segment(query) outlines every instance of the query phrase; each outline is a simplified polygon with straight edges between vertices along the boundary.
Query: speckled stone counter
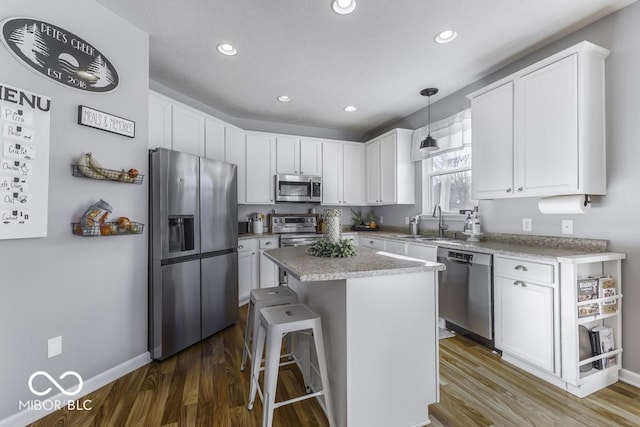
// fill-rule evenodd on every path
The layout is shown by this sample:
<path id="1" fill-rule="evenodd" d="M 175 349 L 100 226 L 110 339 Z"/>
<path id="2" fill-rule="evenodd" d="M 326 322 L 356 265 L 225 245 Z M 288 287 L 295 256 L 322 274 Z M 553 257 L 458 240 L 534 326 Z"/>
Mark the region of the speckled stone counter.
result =
<path id="1" fill-rule="evenodd" d="M 499 235 L 490 235 L 491 240 L 483 240 L 479 242 L 468 242 L 464 240 L 431 240 L 427 241 L 409 238 L 398 237 L 398 233 L 379 231 L 376 235 L 366 234 L 368 236 L 401 241 L 427 246 L 438 247 L 444 247 L 453 249 L 468 250 L 496 255 L 510 256 L 543 260 L 557 262 L 558 258 L 570 256 L 607 252 L 607 240 L 561 238 L 541 236 Z"/>
<path id="2" fill-rule="evenodd" d="M 357 249 L 357 255 L 347 258 L 326 258 L 316 257 L 309 254 L 306 247 L 287 247 L 265 251 L 264 254 L 290 275 L 302 282 L 333 280 L 402 274 L 419 272 L 438 271 L 444 269 L 443 264 L 401 258 L 391 255 L 382 255 L 371 249 L 361 247 Z"/>

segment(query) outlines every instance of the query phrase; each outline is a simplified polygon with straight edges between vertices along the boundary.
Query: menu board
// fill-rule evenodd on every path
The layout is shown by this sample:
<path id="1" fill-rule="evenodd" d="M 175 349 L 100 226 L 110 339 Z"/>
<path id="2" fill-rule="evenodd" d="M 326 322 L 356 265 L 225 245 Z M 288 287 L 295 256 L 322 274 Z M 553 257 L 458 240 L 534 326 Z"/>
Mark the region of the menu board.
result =
<path id="1" fill-rule="evenodd" d="M 46 237 L 47 233 L 49 154 L 49 143 L 51 99 L 26 90 L 10 86 L 0 82 L 0 235 L 0 239 L 8 239 Z"/>

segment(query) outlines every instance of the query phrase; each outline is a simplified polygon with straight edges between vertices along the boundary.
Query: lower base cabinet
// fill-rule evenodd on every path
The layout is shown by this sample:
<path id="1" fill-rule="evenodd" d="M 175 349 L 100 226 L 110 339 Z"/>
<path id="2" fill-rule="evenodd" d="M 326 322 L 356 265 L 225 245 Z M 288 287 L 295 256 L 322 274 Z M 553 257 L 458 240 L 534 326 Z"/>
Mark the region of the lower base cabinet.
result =
<path id="1" fill-rule="evenodd" d="M 251 290 L 258 287 L 258 268 L 257 247 L 257 243 L 255 239 L 242 239 L 244 240 L 239 240 L 237 248 L 238 252 L 238 293 L 239 305 L 242 305 L 248 302 Z"/>
<path id="2" fill-rule="evenodd" d="M 551 373 L 555 372 L 554 317 L 554 288 L 547 286 L 497 276 L 494 283 L 495 301 L 494 309 L 495 315 L 495 346 L 504 352 L 508 353 Z"/>
<path id="3" fill-rule="evenodd" d="M 261 288 L 277 286 L 279 285 L 279 267 L 263 254 L 265 250 L 279 247 L 279 237 L 271 237 L 269 238 L 258 238 L 259 256 L 259 287 Z"/>

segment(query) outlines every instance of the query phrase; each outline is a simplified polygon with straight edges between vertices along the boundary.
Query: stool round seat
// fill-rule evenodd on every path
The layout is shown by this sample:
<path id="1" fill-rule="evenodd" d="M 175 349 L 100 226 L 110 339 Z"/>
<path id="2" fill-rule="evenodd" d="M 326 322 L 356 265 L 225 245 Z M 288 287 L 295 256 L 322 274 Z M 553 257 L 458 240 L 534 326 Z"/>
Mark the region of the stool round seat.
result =
<path id="1" fill-rule="evenodd" d="M 260 288 L 251 290 L 245 330 L 245 336 L 242 360 L 240 370 L 244 372 L 248 356 L 252 358 L 255 353 L 255 343 L 257 338 L 259 319 L 258 314 L 262 308 L 287 304 L 293 304 L 298 302 L 298 297 L 296 292 L 286 286 L 278 286 L 274 287 Z"/>
<path id="2" fill-rule="evenodd" d="M 319 396 L 324 396 L 325 410 L 330 426 L 334 426 L 331 398 L 329 386 L 323 335 L 320 316 L 303 304 L 291 304 L 263 308 L 259 312 L 259 326 L 251 372 L 251 382 L 248 409 L 252 410 L 257 392 L 263 400 L 263 427 L 272 427 L 273 411 L 279 407 L 302 400 Z M 300 356 L 294 355 L 295 362 L 300 367 L 307 391 L 311 391 L 311 355 L 310 337 L 312 337 L 315 347 L 322 389 L 305 395 L 276 403 L 275 399 L 281 349 L 283 336 L 294 332 L 297 339 L 296 349 Z M 259 385 L 260 362 L 262 357 L 263 349 L 265 354 L 264 394 Z"/>

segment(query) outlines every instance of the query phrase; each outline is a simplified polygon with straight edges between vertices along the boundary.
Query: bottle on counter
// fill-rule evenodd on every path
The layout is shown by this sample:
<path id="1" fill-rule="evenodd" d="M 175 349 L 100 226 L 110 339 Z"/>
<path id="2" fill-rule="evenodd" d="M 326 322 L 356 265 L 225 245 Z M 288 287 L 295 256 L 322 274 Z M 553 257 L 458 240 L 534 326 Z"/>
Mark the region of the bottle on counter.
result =
<path id="1" fill-rule="evenodd" d="M 472 234 L 476 235 L 481 234 L 481 224 L 477 206 L 475 206 L 472 220 L 473 220 L 472 230 Z"/>
<path id="2" fill-rule="evenodd" d="M 466 211 L 466 216 L 467 214 L 463 228 L 463 233 L 468 234 L 472 234 L 473 230 L 473 223 L 472 216 L 471 218 L 472 212 L 470 211 Z"/>
<path id="3" fill-rule="evenodd" d="M 325 227 L 323 215 L 320 215 L 319 218 L 318 226 L 318 230 L 320 233 L 324 233 L 325 230 L 324 229 Z"/>

